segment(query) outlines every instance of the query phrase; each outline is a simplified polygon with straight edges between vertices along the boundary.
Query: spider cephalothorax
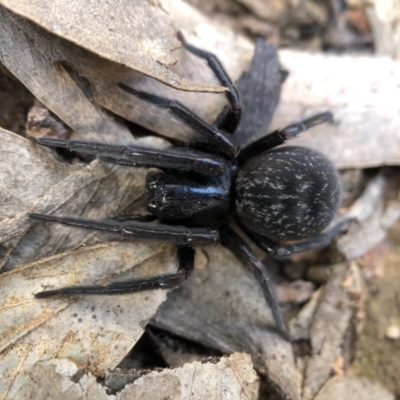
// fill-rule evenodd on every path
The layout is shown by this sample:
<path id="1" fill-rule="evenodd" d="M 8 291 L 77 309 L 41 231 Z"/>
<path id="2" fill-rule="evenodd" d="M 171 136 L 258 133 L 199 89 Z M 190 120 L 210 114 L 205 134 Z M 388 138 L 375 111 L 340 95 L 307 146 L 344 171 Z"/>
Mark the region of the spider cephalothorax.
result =
<path id="1" fill-rule="evenodd" d="M 267 302 L 271 308 L 278 331 L 288 339 L 276 297 L 265 267 L 253 254 L 246 242 L 228 225 L 230 218 L 234 218 L 252 240 L 273 256 L 284 256 L 326 245 L 343 227 L 344 222 L 339 223 L 324 233 L 319 233 L 330 224 L 338 209 L 340 198 L 340 187 L 338 175 L 332 163 L 317 151 L 301 147 L 288 147 L 274 148 L 312 126 L 333 120 L 330 112 L 321 113 L 265 136 L 240 150 L 232 135 L 240 121 L 241 107 L 238 93 L 216 56 L 185 43 L 186 49 L 201 58 L 205 59 L 219 81 L 229 89 L 226 95 L 230 106 L 228 112 L 213 125 L 209 125 L 180 103 L 119 84 L 120 88 L 143 100 L 167 109 L 177 118 L 201 134 L 208 147 L 213 149 L 209 154 L 189 147 L 176 147 L 162 150 L 129 145 L 125 146 L 57 139 L 38 139 L 41 145 L 65 148 L 82 153 L 93 154 L 106 161 L 131 166 L 158 167 L 162 172 L 151 172 L 147 178 L 147 207 L 154 217 L 134 216 L 120 220 L 105 220 L 99 221 L 42 214 L 30 214 L 33 218 L 93 229 L 109 230 L 135 239 L 162 240 L 177 244 L 179 267 L 177 273 L 123 282 L 116 282 L 106 286 L 81 286 L 47 290 L 36 294 L 37 299 L 61 295 L 114 294 L 175 287 L 188 277 L 194 266 L 194 247 L 217 243 L 221 243 L 232 251 L 255 275 L 261 286 Z M 291 240 L 301 240 L 290 244 L 280 243 Z"/>

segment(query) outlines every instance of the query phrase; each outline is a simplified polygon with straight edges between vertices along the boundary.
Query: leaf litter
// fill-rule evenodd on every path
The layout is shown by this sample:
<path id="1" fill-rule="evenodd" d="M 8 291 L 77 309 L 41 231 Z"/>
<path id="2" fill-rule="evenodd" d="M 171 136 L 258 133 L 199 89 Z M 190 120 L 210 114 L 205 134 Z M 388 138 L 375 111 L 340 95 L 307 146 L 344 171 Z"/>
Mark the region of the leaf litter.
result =
<path id="1" fill-rule="evenodd" d="M 161 249 L 158 244 L 115 242 L 115 236 L 44 224 L 33 224 L 26 215 L 30 212 L 51 212 L 67 215 L 83 215 L 94 218 L 124 214 L 143 205 L 143 195 L 145 171 L 106 165 L 96 160 L 87 166 L 62 164 L 51 158 L 51 152 L 25 141 L 20 147 L 25 148 L 32 159 L 48 159 L 49 166 L 38 168 L 28 186 L 21 173 L 19 187 L 29 187 L 33 194 L 20 203 L 18 208 L 5 210 L 6 218 L 0 222 L 1 241 L 6 248 L 4 260 L 5 272 L 1 277 L 20 294 L 16 301 L 6 299 L 10 291 L 2 283 L 4 310 L 7 322 L 10 314 L 27 318 L 20 320 L 20 330 L 5 329 L 2 335 L 5 361 L 12 363 L 2 387 L 9 393 L 18 379 L 22 380 L 53 357 L 72 359 L 79 366 L 101 375 L 108 369 L 113 368 L 139 337 L 146 323 L 166 296 L 160 291 L 114 298 L 97 297 L 46 301 L 46 306 L 33 299 L 32 294 L 48 285 L 60 286 L 58 282 L 84 283 L 85 279 L 100 284 L 124 277 L 149 273 L 157 266 L 163 271 L 176 269 L 174 257 L 169 246 Z M 0 7 L 3 41 L 12 36 L 12 43 L 18 43 L 7 53 L 0 53 L 1 60 L 7 67 L 18 66 L 13 72 L 52 111 L 74 130 L 74 135 L 87 139 L 131 143 L 135 140 L 123 124 L 103 109 L 108 109 L 121 116 L 164 135 L 182 139 L 194 134 L 171 118 L 120 93 L 114 86 L 120 79 L 141 89 L 180 99 L 192 108 L 203 108 L 206 119 L 213 120 L 224 102 L 223 95 L 178 93 L 149 78 L 128 69 L 124 61 L 114 59 L 112 52 L 105 55 L 89 44 L 84 45 L 64 31 L 62 35 L 49 28 L 46 21 L 37 21 L 35 16 L 24 14 L 24 2 L 19 2 L 14 12 L 29 19 L 20 18 Z M 299 398 L 296 366 L 291 347 L 273 332 L 271 317 L 255 281 L 243 271 L 241 265 L 224 249 L 217 247 L 199 253 L 200 263 L 190 280 L 171 294 L 152 323 L 230 354 L 237 349 L 250 352 L 259 373 L 266 375 L 282 397 Z M 228 29 L 215 26 L 183 3 L 171 1 L 169 13 L 192 43 L 216 52 L 228 65 L 228 71 L 236 81 L 250 63 L 251 47 L 241 38 L 234 43 Z M 179 61 L 169 70 L 184 71 L 191 77 L 194 71 L 204 70 L 204 63 L 168 44 L 169 60 L 175 56 Z M 287 113 L 292 121 L 300 105 L 300 115 L 308 106 L 299 103 Z M 92 307 L 97 307 L 102 321 L 107 321 L 104 336 L 103 325 L 94 320 Z M 208 71 L 203 75 L 196 75 L 196 80 L 213 83 Z M 25 280 L 30 284 L 27 293 L 19 289 L 19 282 Z M 47 169 L 57 171 L 51 179 L 45 179 Z M 55 278 L 56 271 L 64 271 L 67 266 L 72 271 Z M 34 65 L 26 63 L 29 52 L 33 55 Z M 141 251 L 148 256 L 143 259 L 133 258 Z M 281 105 L 274 123 L 282 120 Z M 142 319 L 131 321 L 136 309 Z M 330 155 L 334 160 L 340 152 L 332 151 Z M 351 157 L 346 163 L 337 165 L 351 167 Z M 117 319 L 118 305 L 124 308 Z M 109 255 L 108 262 L 102 262 L 104 254 Z M 80 329 L 82 322 L 88 322 L 87 328 Z M 151 307 L 142 307 L 151 298 Z M 398 203 L 394 202 L 392 210 L 396 213 Z M 109 81 L 103 77 L 112 70 Z M 56 321 L 64 315 L 66 323 Z M 55 42 L 54 52 L 47 50 Z M 380 152 L 380 159 L 374 164 L 384 163 Z M 365 145 L 358 141 L 360 152 Z M 176 16 L 183 9 L 181 20 Z M 33 314 L 19 311 L 26 308 Z M 3 1 L 4 6 L 11 7 L 9 2 Z M 18 65 L 18 50 L 22 58 Z M 284 91 L 284 101 L 290 96 Z M 76 327 L 70 325 L 76 317 Z M 35 190 L 35 181 L 41 182 Z M 12 134 L 1 131 L 2 136 Z M 132 307 L 135 298 L 140 300 Z M 17 190 L 12 196 L 20 196 Z M 393 219 L 393 213 L 385 216 Z M 35 78 L 39 84 L 33 85 Z"/>

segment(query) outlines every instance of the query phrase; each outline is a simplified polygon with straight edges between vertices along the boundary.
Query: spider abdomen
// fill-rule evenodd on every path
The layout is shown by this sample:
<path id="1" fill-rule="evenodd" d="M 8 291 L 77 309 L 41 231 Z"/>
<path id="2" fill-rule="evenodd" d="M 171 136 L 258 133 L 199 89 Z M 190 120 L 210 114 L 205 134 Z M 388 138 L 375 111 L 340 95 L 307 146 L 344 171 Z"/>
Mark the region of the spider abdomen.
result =
<path id="1" fill-rule="evenodd" d="M 240 171 L 236 179 L 235 188 L 235 205 L 237 214 L 241 221 L 249 228 L 272 240 L 297 240 L 314 236 L 327 227 L 334 217 L 339 206 L 341 193 L 338 173 L 332 163 L 322 154 L 309 148 L 289 146 L 265 152 L 249 160 Z"/>

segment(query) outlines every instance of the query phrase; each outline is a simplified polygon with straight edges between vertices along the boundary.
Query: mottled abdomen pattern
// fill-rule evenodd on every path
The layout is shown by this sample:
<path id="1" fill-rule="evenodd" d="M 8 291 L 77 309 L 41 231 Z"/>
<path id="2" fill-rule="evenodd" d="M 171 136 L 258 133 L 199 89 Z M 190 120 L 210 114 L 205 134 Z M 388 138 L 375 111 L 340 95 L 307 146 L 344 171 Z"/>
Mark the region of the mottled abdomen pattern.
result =
<path id="1" fill-rule="evenodd" d="M 240 171 L 236 179 L 236 192 L 235 203 L 237 215 L 246 226 L 272 240 L 278 241 L 285 240 L 296 240 L 314 236 L 327 227 L 334 217 L 339 206 L 341 194 L 339 176 L 333 164 L 321 153 L 311 149 L 303 147 L 287 146 L 263 153 L 247 162 Z"/>

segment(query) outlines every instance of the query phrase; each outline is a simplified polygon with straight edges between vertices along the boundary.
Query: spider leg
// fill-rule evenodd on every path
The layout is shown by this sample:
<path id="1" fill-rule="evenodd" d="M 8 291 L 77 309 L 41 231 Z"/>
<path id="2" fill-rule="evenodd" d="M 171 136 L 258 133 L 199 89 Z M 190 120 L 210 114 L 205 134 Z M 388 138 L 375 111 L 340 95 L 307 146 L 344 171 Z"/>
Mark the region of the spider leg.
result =
<path id="1" fill-rule="evenodd" d="M 284 245 L 279 245 L 259 234 L 244 228 L 246 232 L 259 247 L 275 258 L 286 258 L 293 254 L 313 250 L 321 249 L 330 244 L 334 237 L 342 232 L 346 231 L 355 220 L 352 218 L 346 218 L 340 220 L 328 230 L 321 234 L 315 237 L 297 242 Z"/>
<path id="2" fill-rule="evenodd" d="M 252 143 L 241 151 L 239 155 L 239 159 L 242 164 L 251 158 L 259 154 L 276 147 L 297 136 L 298 134 L 318 125 L 333 121 L 333 116 L 331 112 L 323 112 L 310 117 L 301 121 L 292 124 L 282 129 L 277 130 L 267 135 Z"/>
<path id="3" fill-rule="evenodd" d="M 138 91 L 119 82 L 118 86 L 122 89 L 137 97 L 161 108 L 166 108 L 178 119 L 193 129 L 206 137 L 208 141 L 216 146 L 218 150 L 230 157 L 234 158 L 238 152 L 238 147 L 231 135 L 227 134 L 208 124 L 178 101 L 172 100 L 152 94 L 146 92 Z"/>
<path id="4" fill-rule="evenodd" d="M 179 245 L 197 245 L 202 246 L 212 244 L 219 242 L 219 236 L 217 231 L 205 228 L 190 228 L 183 226 L 179 226 L 156 223 L 147 223 L 129 220 L 120 222 L 112 219 L 94 220 L 81 218 L 61 217 L 45 214 L 31 213 L 30 217 L 36 219 L 95 230 L 101 230 L 115 233 L 123 236 L 137 239 L 165 241 Z"/>
<path id="5" fill-rule="evenodd" d="M 103 143 L 99 143 L 71 140 L 46 138 L 36 139 L 39 144 L 51 147 L 65 148 L 71 151 L 94 155 L 105 161 L 124 165 L 150 167 L 155 167 L 163 169 L 170 169 L 180 171 L 190 171 L 207 175 L 221 175 L 226 169 L 226 162 L 218 156 L 184 148 L 175 148 L 159 149 L 140 147 L 132 145 L 114 145 Z"/>
<path id="6" fill-rule="evenodd" d="M 278 301 L 273 284 L 269 276 L 267 269 L 264 264 L 257 259 L 245 241 L 230 228 L 226 224 L 220 229 L 221 243 L 231 251 L 237 258 L 243 262 L 244 266 L 252 272 L 261 286 L 263 293 L 268 305 L 271 309 L 273 317 L 275 321 L 277 330 L 286 340 L 290 341 L 290 337 L 283 321 Z"/>
<path id="7" fill-rule="evenodd" d="M 178 38 L 184 45 L 187 50 L 198 57 L 205 60 L 214 74 L 221 84 L 229 89 L 229 91 L 225 92 L 226 97 L 229 102 L 230 108 L 228 113 L 222 121 L 218 124 L 218 128 L 227 132 L 232 133 L 234 132 L 240 120 L 242 109 L 238 90 L 236 88 L 233 84 L 229 76 L 226 72 L 218 58 L 212 53 L 205 51 L 187 43 L 181 32 L 178 32 Z"/>
<path id="8" fill-rule="evenodd" d="M 35 294 L 35 297 L 40 299 L 60 296 L 83 295 L 94 295 L 98 294 L 105 295 L 124 294 L 157 289 L 168 289 L 176 287 L 188 278 L 194 267 L 194 260 L 195 252 L 193 248 L 189 246 L 178 246 L 177 250 L 177 254 L 179 266 L 177 273 L 161 275 L 153 277 L 116 282 L 103 286 L 87 286 L 65 287 L 52 290 L 43 291 Z"/>
<path id="9" fill-rule="evenodd" d="M 120 222 L 130 221 L 147 222 L 152 222 L 156 220 L 158 218 L 154 215 L 152 214 L 140 215 L 142 214 L 138 214 L 134 215 L 124 215 L 113 217 L 113 220 Z"/>

